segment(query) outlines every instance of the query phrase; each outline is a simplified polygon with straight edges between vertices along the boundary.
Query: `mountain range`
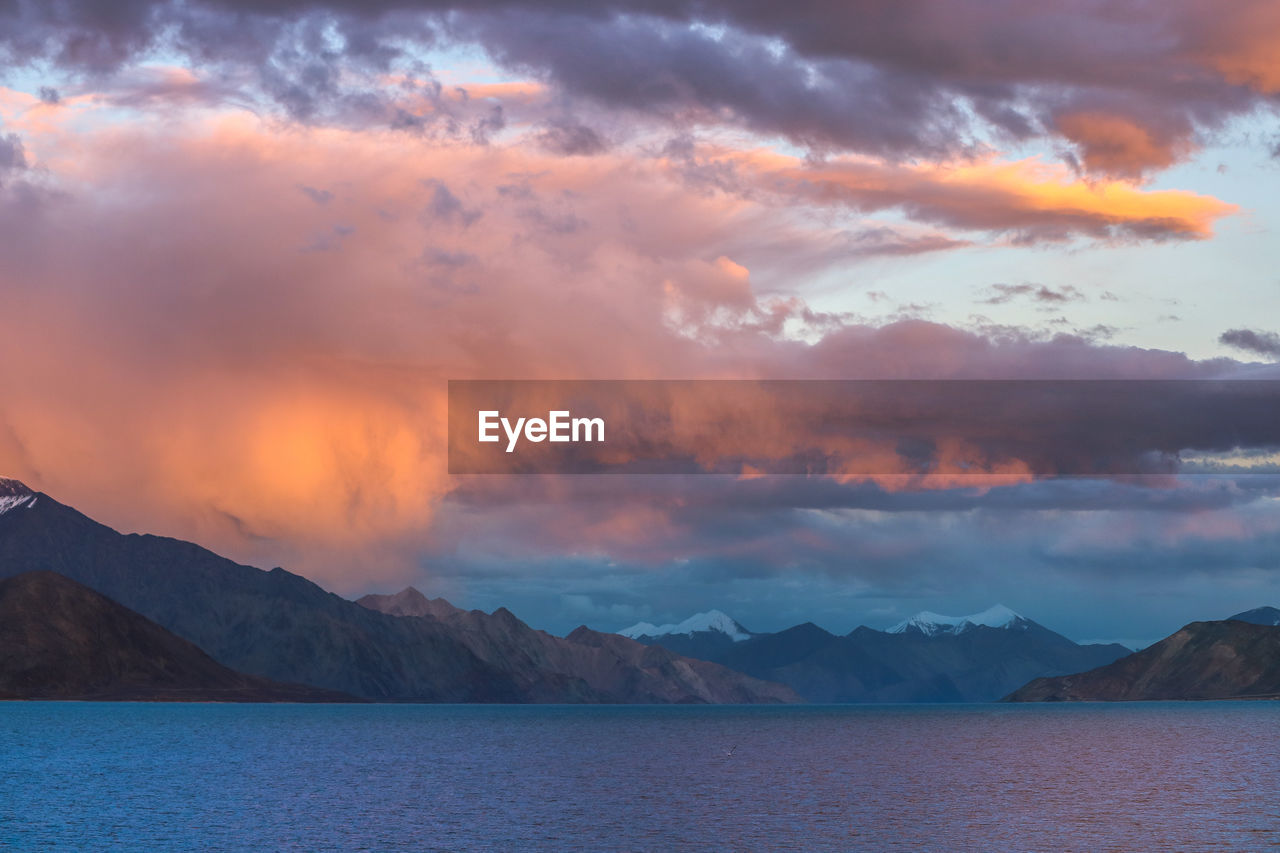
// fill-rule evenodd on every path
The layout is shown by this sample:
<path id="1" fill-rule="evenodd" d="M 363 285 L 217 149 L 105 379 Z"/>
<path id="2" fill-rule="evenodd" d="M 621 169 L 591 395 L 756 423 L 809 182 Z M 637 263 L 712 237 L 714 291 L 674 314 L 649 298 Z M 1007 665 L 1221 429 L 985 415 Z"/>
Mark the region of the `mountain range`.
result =
<path id="1" fill-rule="evenodd" d="M 121 534 L 14 480 L 0 481 L 0 579 L 31 571 L 50 571 L 76 581 L 143 616 L 203 650 L 218 663 L 253 676 L 335 690 L 371 699 L 452 702 L 796 702 L 791 689 L 613 635 L 600 635 L 583 627 L 562 639 L 532 629 L 503 608 L 491 614 L 458 611 L 456 622 L 427 615 L 393 615 L 340 597 L 280 568 L 265 571 L 230 561 L 192 543 L 153 535 Z"/>
<path id="2" fill-rule="evenodd" d="M 697 655 L 754 676 L 787 684 L 808 701 L 830 703 L 995 701 L 1036 677 L 1077 672 L 1111 662 L 1131 652 L 1119 644 L 1080 645 L 999 604 L 980 613 L 958 618 L 924 611 L 883 631 L 862 626 L 845 635 L 834 635 L 809 622 L 775 633 L 752 633 L 720 611 L 697 615 L 684 622 L 657 629 L 645 622 L 620 632 L 645 643 Z"/>
<path id="3" fill-rule="evenodd" d="M 883 631 L 864 626 L 837 636 L 809 622 L 775 633 L 756 633 L 717 609 L 669 624 L 640 623 L 613 635 L 580 627 L 563 638 L 532 629 L 507 610 L 469 611 L 411 589 L 348 601 L 280 568 L 266 571 L 235 563 L 189 542 L 149 535 L 123 535 L 16 481 L 0 479 L 0 698 L 136 698 L 330 701 L 348 699 L 454 702 L 634 702 L 657 703 L 878 702 L 1184 698 L 1228 698 L 1277 694 L 1280 609 L 1262 606 L 1221 622 L 1196 622 L 1138 654 L 1116 644 L 1080 645 L 1001 605 L 961 618 L 924 611 Z"/>

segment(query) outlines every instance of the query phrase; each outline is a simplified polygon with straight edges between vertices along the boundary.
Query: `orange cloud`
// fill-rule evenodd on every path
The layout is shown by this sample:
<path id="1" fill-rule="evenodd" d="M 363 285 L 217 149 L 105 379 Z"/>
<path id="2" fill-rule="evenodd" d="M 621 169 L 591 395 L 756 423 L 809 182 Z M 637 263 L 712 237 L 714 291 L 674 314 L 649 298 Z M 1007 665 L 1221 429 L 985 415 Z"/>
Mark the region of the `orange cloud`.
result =
<path id="1" fill-rule="evenodd" d="M 1155 131 L 1126 116 L 1099 112 L 1078 111 L 1057 115 L 1054 120 L 1055 127 L 1065 137 L 1080 146 L 1083 165 L 1089 172 L 1133 178 L 1139 177 L 1148 170 L 1164 169 L 1185 158 L 1193 147 L 1188 139 L 1176 136 L 1160 139 Z"/>
<path id="2" fill-rule="evenodd" d="M 1265 95 L 1280 94 L 1280 9 L 1270 0 L 1249 0 L 1242 3 L 1233 4 L 1228 15 L 1225 10 L 1210 5 L 1202 8 L 1205 13 L 1194 20 L 1195 30 L 1189 36 L 1185 50 L 1204 65 L 1217 71 L 1227 82 L 1252 89 Z"/>
<path id="3" fill-rule="evenodd" d="M 1201 239 L 1211 235 L 1214 221 L 1237 211 L 1236 205 L 1187 191 L 1147 191 L 1121 180 L 1080 180 L 1064 166 L 1047 164 L 1037 159 L 1004 161 L 993 158 L 950 164 L 897 164 L 864 158 L 846 157 L 813 163 L 767 151 L 717 153 L 717 158 L 741 168 L 755 185 L 772 189 L 784 198 L 798 196 L 822 203 L 845 205 L 864 212 L 899 209 L 916 219 L 958 228 L 1014 233 L 1028 240 L 1058 240 L 1080 235 L 1109 239 Z"/>
<path id="4" fill-rule="evenodd" d="M 0 434 L 0 468 L 128 530 L 148 530 L 195 539 L 245 560 L 285 563 L 338 586 L 415 572 L 414 547 L 428 540 L 435 505 L 452 487 L 445 471 L 445 380 L 479 376 L 638 376 L 706 369 L 704 347 L 668 324 L 670 284 L 695 325 L 756 311 L 746 269 L 732 260 L 748 205 L 732 198 L 690 197 L 660 169 L 620 157 L 561 159 L 530 149 L 438 143 L 399 133 L 273 127 L 241 113 L 192 116 L 162 128 L 94 121 L 88 107 L 48 111 L 20 128 L 56 193 L 0 236 L 7 262 L 0 275 L 10 333 L 0 342 L 0 383 L 6 391 Z"/>

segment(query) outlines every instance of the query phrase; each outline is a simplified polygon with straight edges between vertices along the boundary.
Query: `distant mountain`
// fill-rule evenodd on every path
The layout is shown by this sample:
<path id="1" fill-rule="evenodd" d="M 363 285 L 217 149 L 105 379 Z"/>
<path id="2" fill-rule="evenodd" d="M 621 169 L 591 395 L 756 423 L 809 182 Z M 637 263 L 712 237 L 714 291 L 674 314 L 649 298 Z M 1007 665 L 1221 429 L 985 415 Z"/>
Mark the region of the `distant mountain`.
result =
<path id="1" fill-rule="evenodd" d="M 732 648 L 718 660 L 731 668 L 751 674 L 769 672 L 772 679 L 787 684 L 810 702 L 836 703 L 936 701 L 959 701 L 964 698 L 953 685 L 919 678 L 903 673 L 880 651 L 867 648 L 863 640 L 833 635 L 810 622 L 773 634 L 762 634 Z M 894 641 L 895 636 L 874 632 Z"/>
<path id="2" fill-rule="evenodd" d="M 641 622 L 615 633 L 634 639 L 643 636 L 653 637 L 676 634 L 689 635 L 696 633 L 714 632 L 723 634 L 734 641 L 742 641 L 750 638 L 751 633 L 722 611 L 714 609 L 706 612 L 697 613 L 680 623 L 657 626 L 647 622 Z"/>
<path id="3" fill-rule="evenodd" d="M 733 644 L 750 639 L 754 634 L 722 611 L 714 610 L 697 613 L 679 623 L 658 626 L 644 621 L 616 633 L 647 645 L 659 645 L 683 655 L 706 660 L 713 660 L 724 654 Z"/>
<path id="4" fill-rule="evenodd" d="M 34 570 L 53 571 L 73 579 L 134 610 L 199 647 L 224 666 L 263 678 L 309 684 L 370 698 L 454 702 L 652 702 L 795 701 L 790 690 L 717 667 L 694 665 L 669 652 L 645 658 L 645 647 L 634 643 L 634 657 L 590 641 L 578 643 L 535 632 L 506 611 L 464 614 L 460 624 L 435 618 L 390 615 L 328 593 L 308 580 L 278 568 L 268 572 L 233 562 L 188 542 L 149 535 L 123 535 L 15 481 L 3 481 L 0 510 L 0 578 Z M 400 594 L 398 606 L 413 610 L 414 596 Z"/>
<path id="5" fill-rule="evenodd" d="M 601 675 L 619 689 L 631 690 L 629 669 L 634 668 L 667 684 L 689 685 L 699 691 L 714 690 L 707 699 L 701 699 L 698 692 L 690 691 L 683 695 L 665 693 L 663 700 L 670 702 L 709 701 L 725 703 L 784 703 L 801 701 L 801 697 L 784 685 L 748 677 L 718 664 L 686 657 L 659 646 L 647 646 L 618 635 L 593 631 L 582 625 L 566 638 L 567 642 L 597 650 L 600 657 L 607 665 Z"/>
<path id="6" fill-rule="evenodd" d="M 1054 701 L 1179 700 L 1249 698 L 1280 698 L 1280 627 L 1260 625 L 1237 620 L 1194 622 L 1152 646 L 1105 666 L 1077 674 L 1035 679 L 1005 698 L 1011 702 Z"/>
<path id="7" fill-rule="evenodd" d="M 958 618 L 924 611 L 882 632 L 861 626 L 846 636 L 836 636 L 809 622 L 774 634 L 756 634 L 743 641 L 701 647 L 706 658 L 755 677 L 787 684 L 808 701 L 836 703 L 994 701 L 1035 676 L 1066 673 L 1111 662 L 1131 651 L 1120 645 L 1080 645 L 998 604 L 982 613 Z M 688 647 L 682 634 L 644 637 L 642 641 L 682 651 Z"/>
<path id="8" fill-rule="evenodd" d="M 1228 619 L 1255 624 L 1270 626 L 1280 626 L 1280 608 L 1264 606 L 1230 616 Z"/>
<path id="9" fill-rule="evenodd" d="M 442 598 L 430 599 L 413 587 L 408 587 L 397 594 L 368 594 L 359 599 L 355 602 L 369 609 L 395 616 L 428 616 L 443 620 L 457 614 L 465 612 Z"/>
<path id="10" fill-rule="evenodd" d="M 909 618 L 887 629 L 886 633 L 899 634 L 915 631 L 929 637 L 945 634 L 957 635 L 978 626 L 997 628 L 1021 629 L 1031 622 L 1005 606 L 998 604 L 980 613 L 961 617 L 948 616 L 926 611 L 922 611 Z"/>
<path id="11" fill-rule="evenodd" d="M 209 701 L 352 701 L 344 694 L 297 685 L 280 684 L 261 678 L 244 675 L 221 665 L 192 644 L 83 585 L 50 571 L 27 572 L 0 582 L 0 697 L 39 699 Z"/>

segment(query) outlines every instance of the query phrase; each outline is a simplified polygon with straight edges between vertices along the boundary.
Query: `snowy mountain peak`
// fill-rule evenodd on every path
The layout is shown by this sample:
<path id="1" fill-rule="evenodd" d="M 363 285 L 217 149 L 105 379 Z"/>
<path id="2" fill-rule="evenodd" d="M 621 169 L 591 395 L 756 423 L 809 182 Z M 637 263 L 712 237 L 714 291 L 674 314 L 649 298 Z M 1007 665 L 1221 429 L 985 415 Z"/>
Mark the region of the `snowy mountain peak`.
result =
<path id="1" fill-rule="evenodd" d="M 737 643 L 750 638 L 750 633 L 732 618 L 718 609 L 698 613 L 677 624 L 671 623 L 659 626 L 648 622 L 642 622 L 616 632 L 620 635 L 634 639 L 642 637 L 653 637 L 671 635 L 683 635 L 690 636 L 695 633 L 716 632 L 724 634 Z"/>
<path id="2" fill-rule="evenodd" d="M 0 515 L 22 507 L 30 508 L 34 506 L 37 498 L 37 494 L 18 480 L 6 478 L 0 478 Z"/>
<path id="3" fill-rule="evenodd" d="M 976 626 L 1011 629 L 1025 625 L 1029 620 L 1003 605 L 997 604 L 980 613 L 957 617 L 923 611 L 887 629 L 887 633 L 899 634 L 914 629 L 930 637 L 942 634 L 959 634 Z"/>
<path id="4" fill-rule="evenodd" d="M 0 477 L 0 497 L 5 497 L 30 496 L 35 494 L 33 490 L 20 481 L 16 479 Z"/>

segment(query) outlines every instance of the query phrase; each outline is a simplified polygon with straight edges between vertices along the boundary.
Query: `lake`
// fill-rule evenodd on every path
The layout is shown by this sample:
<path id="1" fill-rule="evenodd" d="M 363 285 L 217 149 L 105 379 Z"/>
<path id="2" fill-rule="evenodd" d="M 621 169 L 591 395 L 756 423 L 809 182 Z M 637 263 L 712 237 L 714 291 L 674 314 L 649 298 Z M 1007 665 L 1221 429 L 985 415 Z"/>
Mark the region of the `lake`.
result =
<path id="1" fill-rule="evenodd" d="M 680 707 L 360 705 L 281 705 L 0 702 L 0 848 L 29 849 L 520 850 L 760 850 L 939 849 L 1014 850 L 1253 849 L 1280 845 L 1280 702 L 924 706 Z"/>

